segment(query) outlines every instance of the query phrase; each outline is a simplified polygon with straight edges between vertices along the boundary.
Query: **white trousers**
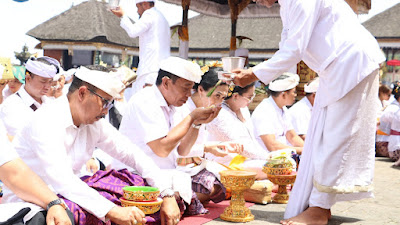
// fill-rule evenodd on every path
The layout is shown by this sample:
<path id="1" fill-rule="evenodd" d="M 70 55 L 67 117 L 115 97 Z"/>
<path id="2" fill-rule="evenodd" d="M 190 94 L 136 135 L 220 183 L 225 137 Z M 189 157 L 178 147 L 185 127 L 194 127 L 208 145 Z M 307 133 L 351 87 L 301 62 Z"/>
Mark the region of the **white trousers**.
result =
<path id="1" fill-rule="evenodd" d="M 329 209 L 338 201 L 344 201 L 355 200 L 372 197 L 372 182 L 374 170 L 374 152 L 376 120 L 376 105 L 378 90 L 378 69 L 364 79 L 354 88 L 341 99 L 334 103 L 322 108 L 318 106 L 318 91 L 312 114 L 311 119 L 296 181 L 292 190 L 285 214 L 285 219 L 296 216 L 304 211 L 307 207 L 312 206 Z"/>

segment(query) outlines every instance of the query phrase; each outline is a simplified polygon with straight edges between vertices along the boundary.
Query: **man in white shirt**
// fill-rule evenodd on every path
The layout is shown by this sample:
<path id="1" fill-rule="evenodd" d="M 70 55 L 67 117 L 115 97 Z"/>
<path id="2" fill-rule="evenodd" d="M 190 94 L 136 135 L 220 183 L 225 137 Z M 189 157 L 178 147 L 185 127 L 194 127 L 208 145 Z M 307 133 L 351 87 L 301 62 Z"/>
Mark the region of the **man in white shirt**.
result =
<path id="1" fill-rule="evenodd" d="M 120 207 L 104 197 L 111 194 L 121 197 L 123 185 L 113 186 L 109 190 L 110 194 L 101 189 L 101 194 L 84 182 L 76 175 L 87 160 L 91 158 L 95 147 L 99 147 L 109 154 L 135 169 L 142 176 L 124 173 L 139 180 L 143 177 L 151 185 L 159 188 L 164 201 L 161 208 L 161 218 L 165 218 L 169 225 L 173 225 L 180 221 L 180 211 L 171 189 L 171 181 L 158 168 L 141 150 L 122 135 L 109 123 L 103 119 L 112 103 L 114 98 L 120 98 L 120 92 L 124 86 L 122 82 L 116 78 L 115 74 L 88 69 L 81 67 L 76 73 L 67 96 L 63 96 L 44 106 L 34 113 L 32 120 L 18 133 L 13 142 L 20 157 L 58 194 L 70 201 L 66 201 L 79 224 L 87 224 L 110 220 L 117 224 L 128 224 L 145 223 L 144 213 L 136 207 Z M 17 197 L 5 189 L 4 202 L 16 202 L 20 201 Z M 121 179 L 109 177 L 116 184 L 124 184 Z M 100 176 L 107 172 L 99 171 L 96 175 Z M 112 171 L 112 174 L 119 174 L 122 172 Z M 115 201 L 120 201 L 116 197 Z"/>
<path id="2" fill-rule="evenodd" d="M 197 108 L 182 120 L 177 123 L 172 119 L 175 112 L 175 107 L 180 107 L 187 101 L 191 94 L 194 83 L 200 82 L 202 73 L 199 66 L 193 62 L 176 57 L 169 57 L 161 63 L 159 74 L 155 86 L 141 90 L 130 99 L 126 112 L 122 119 L 119 131 L 127 136 L 131 141 L 137 145 L 162 169 L 169 169 L 171 173 L 178 174 L 182 173 L 187 176 L 187 182 L 180 188 L 186 188 L 189 192 L 190 197 L 192 196 L 190 176 L 180 171 L 175 171 L 177 155 L 178 150 L 184 151 L 191 148 L 196 141 L 201 124 L 208 123 L 218 115 L 220 107 L 210 108 Z"/>
<path id="3" fill-rule="evenodd" d="M 121 7 L 111 11 L 116 15 L 121 18 L 121 26 L 128 34 L 132 38 L 139 37 L 139 63 L 137 72 L 138 76 L 132 86 L 131 95 L 135 94 L 139 90 L 146 86 L 154 85 L 156 80 L 158 71 L 160 67 L 160 62 L 170 56 L 170 28 L 168 22 L 161 13 L 154 6 L 154 0 L 136 0 L 137 11 L 140 17 L 140 18 L 134 25 L 124 13 Z"/>
<path id="4" fill-rule="evenodd" d="M 4 184 L 8 187 L 18 196 L 25 201 L 18 204 L 0 204 L 0 224 L 15 224 L 22 225 L 26 214 L 28 219 L 29 216 L 34 218 L 25 220 L 26 224 L 35 224 L 38 220 L 46 218 L 47 224 L 52 225 L 58 224 L 65 225 L 73 224 L 67 214 L 62 201 L 58 201 L 59 199 L 47 186 L 18 156 L 8 139 L 5 127 L 0 120 L 0 144 L 1 148 L 0 153 L 0 178 Z M 41 212 L 28 214 L 31 208 L 36 209 L 40 209 Z M 43 210 L 47 208 L 47 212 Z"/>
<path id="5" fill-rule="evenodd" d="M 299 136 L 304 140 L 305 140 L 311 116 L 312 109 L 319 84 L 319 78 L 317 77 L 305 85 L 304 86 L 304 91 L 306 94 L 302 99 L 289 108 L 289 111 L 294 129 Z"/>
<path id="6" fill-rule="evenodd" d="M 236 70 L 237 75 L 233 81 L 238 85 L 244 86 L 259 79 L 265 83 L 269 82 L 298 63 L 302 60 L 314 71 L 318 73 L 320 78 L 320 86 L 316 97 L 301 163 L 298 173 L 285 214 L 286 220 L 281 223 L 327 224 L 330 215 L 330 208 L 338 201 L 357 200 L 373 196 L 372 191 L 374 160 L 374 138 L 376 127 L 376 104 L 378 92 L 378 75 L 379 63 L 386 61 L 375 38 L 361 25 L 356 15 L 345 1 L 331 0 L 278 0 L 283 27 L 279 49 L 272 58 L 248 70 Z M 256 1 L 270 8 L 276 0 L 258 0 Z"/>
<path id="7" fill-rule="evenodd" d="M 254 133 L 260 145 L 264 147 L 268 151 L 273 151 L 290 148 L 295 149 L 297 154 L 301 154 L 303 149 L 304 142 L 296 133 L 292 124 L 290 115 L 286 106 L 290 106 L 294 103 L 296 95 L 296 87 L 299 82 L 299 75 L 286 72 L 270 83 L 268 89 L 269 89 L 270 97 L 264 100 L 257 106 L 252 115 L 252 121 L 254 125 Z"/>
<path id="8" fill-rule="evenodd" d="M 6 127 L 8 135 L 13 136 L 27 123 L 30 121 L 34 111 L 41 107 L 44 103 L 53 100 L 45 95 L 50 91 L 53 79 L 59 72 L 61 68 L 58 61 L 49 57 L 41 57 L 39 58 L 32 58 L 28 60 L 25 66 L 26 70 L 25 84 L 17 92 L 6 99 L 0 107 L 0 117 L 3 121 Z"/>

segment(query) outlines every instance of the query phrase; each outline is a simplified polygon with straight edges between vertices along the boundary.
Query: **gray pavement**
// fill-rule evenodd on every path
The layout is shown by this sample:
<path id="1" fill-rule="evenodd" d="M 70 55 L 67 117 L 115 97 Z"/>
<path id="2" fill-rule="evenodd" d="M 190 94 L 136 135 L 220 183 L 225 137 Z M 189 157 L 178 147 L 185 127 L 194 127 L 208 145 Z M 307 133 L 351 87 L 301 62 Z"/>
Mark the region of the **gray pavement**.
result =
<path id="1" fill-rule="evenodd" d="M 400 225 L 400 168 L 396 167 L 392 167 L 392 162 L 385 158 L 376 158 L 374 185 L 374 190 L 375 198 L 361 200 L 357 201 L 341 202 L 337 203 L 332 209 L 332 218 L 329 223 L 331 225 L 347 224 L 356 225 Z M 248 225 L 256 225 L 279 224 L 279 222 L 283 217 L 286 204 L 276 204 L 272 203 L 267 205 L 253 205 L 250 209 L 255 216 L 255 220 L 244 224 Z M 234 224 L 222 220 L 218 218 L 205 224 L 208 225 L 213 225 Z"/>

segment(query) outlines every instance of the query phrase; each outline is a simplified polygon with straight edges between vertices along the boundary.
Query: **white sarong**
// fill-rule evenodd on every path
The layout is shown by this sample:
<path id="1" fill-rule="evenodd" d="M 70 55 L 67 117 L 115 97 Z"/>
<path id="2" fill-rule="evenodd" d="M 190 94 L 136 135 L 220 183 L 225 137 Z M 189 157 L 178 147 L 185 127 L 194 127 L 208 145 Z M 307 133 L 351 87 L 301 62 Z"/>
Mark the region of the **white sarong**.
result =
<path id="1" fill-rule="evenodd" d="M 373 196 L 372 192 L 372 182 L 374 170 L 375 154 L 374 148 L 376 123 L 376 97 L 378 93 L 378 70 L 375 70 L 342 98 L 336 102 L 325 107 L 319 107 L 318 92 L 312 114 L 308 133 L 297 176 L 287 207 L 284 218 L 287 219 L 298 215 L 310 206 L 319 207 L 329 209 L 338 201 L 357 200 Z"/>

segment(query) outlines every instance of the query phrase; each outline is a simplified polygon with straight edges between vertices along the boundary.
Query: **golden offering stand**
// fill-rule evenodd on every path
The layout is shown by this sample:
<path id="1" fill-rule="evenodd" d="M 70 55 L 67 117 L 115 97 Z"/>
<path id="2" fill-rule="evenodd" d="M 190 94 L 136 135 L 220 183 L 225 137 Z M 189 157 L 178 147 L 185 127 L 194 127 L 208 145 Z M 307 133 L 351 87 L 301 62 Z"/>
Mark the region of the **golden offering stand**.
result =
<path id="1" fill-rule="evenodd" d="M 244 171 L 226 170 L 220 172 L 221 178 L 221 183 L 227 188 L 231 188 L 232 194 L 230 202 L 230 206 L 228 206 L 220 216 L 222 220 L 234 222 L 248 222 L 254 220 L 254 216 L 249 209 L 245 206 L 245 202 L 243 192 L 248 189 L 252 186 L 255 180 L 256 172 Z"/>
<path id="2" fill-rule="evenodd" d="M 278 185 L 278 191 L 274 197 L 272 199 L 273 202 L 277 203 L 284 204 L 288 203 L 289 197 L 289 195 L 287 191 L 287 185 L 291 185 L 295 182 L 296 176 L 296 172 L 292 172 L 288 174 L 287 168 L 272 168 L 264 167 L 263 171 L 267 174 L 269 180 L 273 183 Z"/>

